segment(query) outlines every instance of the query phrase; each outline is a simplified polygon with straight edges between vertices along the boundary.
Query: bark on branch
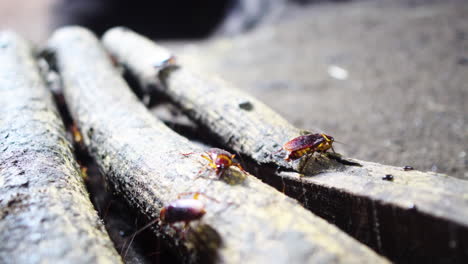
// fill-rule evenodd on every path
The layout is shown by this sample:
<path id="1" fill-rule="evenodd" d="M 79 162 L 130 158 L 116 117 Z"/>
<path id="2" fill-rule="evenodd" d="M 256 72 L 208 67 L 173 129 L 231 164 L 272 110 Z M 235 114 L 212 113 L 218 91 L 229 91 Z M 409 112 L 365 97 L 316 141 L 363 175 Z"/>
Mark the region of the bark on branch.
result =
<path id="1" fill-rule="evenodd" d="M 205 74 L 195 73 L 182 66 L 168 68 L 160 72 L 155 66 L 164 51 L 151 41 L 128 30 L 116 27 L 107 32 L 103 38 L 104 45 L 115 58 L 124 65 L 146 90 L 156 89 L 168 95 L 172 101 L 182 107 L 189 116 L 213 133 L 225 146 L 237 151 L 263 166 L 272 165 L 269 172 L 260 173 L 261 179 L 299 200 L 315 213 L 325 218 L 393 260 L 406 261 L 453 261 L 462 262 L 468 260 L 468 182 L 438 174 L 415 171 L 405 171 L 400 168 L 351 159 L 346 159 L 338 155 L 330 155 L 308 160 L 304 165 L 305 159 L 292 163 L 284 162 L 284 152 L 277 153 L 283 143 L 306 132 L 294 127 L 281 117 L 259 101 L 218 79 Z M 381 179 L 389 174 L 393 176 L 393 182 Z M 284 172 L 277 172 L 275 167 L 280 167 Z"/>
<path id="2" fill-rule="evenodd" d="M 0 39 L 0 254 L 0 263 L 121 263 L 121 258 L 117 253 L 88 197 L 79 168 L 73 156 L 70 145 L 66 139 L 62 121 L 54 105 L 51 95 L 40 76 L 30 46 L 13 32 L 0 32 Z"/>
<path id="3" fill-rule="evenodd" d="M 65 97 L 71 113 L 84 135 L 84 142 L 113 186 L 129 203 L 151 219 L 158 217 L 161 207 L 174 200 L 180 193 L 201 191 L 219 202 L 200 197 L 206 205 L 206 214 L 198 223 L 192 223 L 187 239 L 180 239 L 182 234 L 165 225 L 154 229 L 155 233 L 161 236 L 178 251 L 185 261 L 200 259 L 222 263 L 320 263 L 363 262 L 380 263 L 386 261 L 333 226 L 304 209 L 296 202 L 249 175 L 245 179 L 239 170 L 231 169 L 227 180 L 217 180 L 210 169 L 206 169 L 206 161 L 198 155 L 184 157 L 183 153 L 203 151 L 153 117 L 132 93 L 110 61 L 97 39 L 84 29 L 73 27 L 59 30 L 52 36 L 48 47 L 55 55 L 57 66 L 63 80 Z M 204 177 L 196 176 L 201 169 Z"/>

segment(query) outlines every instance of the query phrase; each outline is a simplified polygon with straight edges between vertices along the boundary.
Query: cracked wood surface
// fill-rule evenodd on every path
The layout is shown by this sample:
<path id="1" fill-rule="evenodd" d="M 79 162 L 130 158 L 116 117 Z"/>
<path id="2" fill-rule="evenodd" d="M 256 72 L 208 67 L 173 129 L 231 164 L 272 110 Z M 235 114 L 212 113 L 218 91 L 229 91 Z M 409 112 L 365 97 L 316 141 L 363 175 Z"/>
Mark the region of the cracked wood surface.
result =
<path id="1" fill-rule="evenodd" d="M 0 263 L 121 263 L 121 258 L 117 253 L 89 199 L 79 168 L 73 156 L 70 145 L 66 138 L 62 121 L 54 104 L 51 93 L 47 89 L 39 73 L 32 50 L 24 40 L 12 32 L 0 32 L 0 208 Z"/>
<path id="2" fill-rule="evenodd" d="M 207 213 L 198 223 L 192 223 L 186 238 L 180 240 L 181 234 L 165 225 L 152 229 L 173 247 L 186 262 L 198 260 L 220 263 L 363 263 L 379 263 L 387 261 L 336 228 L 302 208 L 296 201 L 287 197 L 250 175 L 245 175 L 236 169 L 231 169 L 225 179 L 217 180 L 210 169 L 206 169 L 204 160 L 198 154 L 187 156 L 181 154 L 191 152 L 201 152 L 202 150 L 168 128 L 160 121 L 155 119 L 131 91 L 94 36 L 82 28 L 72 27 L 58 30 L 49 41 L 48 50 L 55 54 L 55 62 L 62 78 L 65 97 L 71 113 L 84 135 L 84 142 L 113 187 L 134 207 L 150 219 L 156 219 L 163 205 L 175 200 L 180 193 L 201 191 L 219 202 L 200 197 L 205 204 Z M 202 178 L 196 175 L 202 169 Z"/>
<path id="3" fill-rule="evenodd" d="M 143 90 L 156 89 L 166 94 L 192 118 L 213 134 L 221 144 L 242 154 L 262 166 L 258 169 L 264 172 L 256 174 L 263 180 L 299 200 L 308 208 L 393 260 L 402 261 L 455 261 L 460 262 L 468 260 L 468 198 L 467 194 L 468 182 L 439 174 L 417 171 L 405 171 L 400 168 L 330 155 L 308 160 L 304 159 L 291 163 L 284 162 L 284 152 L 276 152 L 285 142 L 306 132 L 293 126 L 262 103 L 216 77 L 190 71 L 181 65 L 177 67 L 171 67 L 161 71 L 153 66 L 165 51 L 151 41 L 124 28 L 116 28 L 108 31 L 103 38 L 103 43 L 115 59 L 124 65 L 132 75 L 137 78 Z M 381 178 L 388 174 L 393 175 L 394 181 L 386 181 Z M 348 166 L 353 163 L 360 166 Z"/>

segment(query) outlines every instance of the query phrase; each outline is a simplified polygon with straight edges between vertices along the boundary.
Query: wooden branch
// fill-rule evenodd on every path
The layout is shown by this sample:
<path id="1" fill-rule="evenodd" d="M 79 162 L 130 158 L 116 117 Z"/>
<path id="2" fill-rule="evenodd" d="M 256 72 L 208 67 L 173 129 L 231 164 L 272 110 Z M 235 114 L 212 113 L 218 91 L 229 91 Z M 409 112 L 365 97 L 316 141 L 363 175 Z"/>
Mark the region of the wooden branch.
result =
<path id="1" fill-rule="evenodd" d="M 284 152 L 276 153 L 285 142 L 306 132 L 294 127 L 262 103 L 216 78 L 192 72 L 184 67 L 168 68 L 161 72 L 153 66 L 152 58 L 159 58 L 162 49 L 149 40 L 126 29 L 116 28 L 107 32 L 103 38 L 104 44 L 111 54 L 133 74 L 146 89 L 158 89 L 166 94 L 192 118 L 212 132 L 224 145 L 250 158 L 255 162 L 264 165 L 260 169 L 270 167 L 269 172 L 263 170 L 261 179 L 304 203 L 304 206 L 338 226 L 361 241 L 394 260 L 408 262 L 426 260 L 443 262 L 447 261 L 464 262 L 468 261 L 468 182 L 438 174 L 415 171 L 405 171 L 400 168 L 351 159 L 346 159 L 338 155 L 328 155 L 313 159 L 302 159 L 298 162 L 288 163 L 284 161 Z M 381 179 L 389 174 L 393 176 L 393 182 Z M 301 170 L 306 176 L 296 173 Z M 277 172 L 278 166 L 284 172 Z M 164 85 L 158 85 L 161 81 Z"/>
<path id="2" fill-rule="evenodd" d="M 199 197 L 206 206 L 206 213 L 199 222 L 193 223 L 185 239 L 181 239 L 181 234 L 165 224 L 153 230 L 162 237 L 182 256 L 184 261 L 191 262 L 198 259 L 204 262 L 229 263 L 316 263 L 365 262 L 380 263 L 386 261 L 323 220 L 315 216 L 290 199 L 256 179 L 232 168 L 224 180 L 217 179 L 212 170 L 206 167 L 206 161 L 200 157 L 201 150 L 154 118 L 129 89 L 117 70 L 112 66 L 108 57 L 96 38 L 84 29 L 73 27 L 61 29 L 51 37 L 48 48 L 55 54 L 56 62 L 64 84 L 64 94 L 71 113 L 83 133 L 85 144 L 112 185 L 135 208 L 152 219 L 157 218 L 163 205 L 175 200 L 180 193 L 202 192 L 213 199 Z M 182 155 L 190 152 L 200 153 L 188 156 Z M 202 176 L 196 174 L 201 170 Z"/>
<path id="3" fill-rule="evenodd" d="M 0 32 L 0 192 L 0 263 L 121 263 L 121 258 L 117 253 L 88 197 L 79 168 L 73 157 L 70 145 L 66 138 L 62 122 L 53 102 L 51 95 L 40 76 L 30 46 L 13 32 Z"/>

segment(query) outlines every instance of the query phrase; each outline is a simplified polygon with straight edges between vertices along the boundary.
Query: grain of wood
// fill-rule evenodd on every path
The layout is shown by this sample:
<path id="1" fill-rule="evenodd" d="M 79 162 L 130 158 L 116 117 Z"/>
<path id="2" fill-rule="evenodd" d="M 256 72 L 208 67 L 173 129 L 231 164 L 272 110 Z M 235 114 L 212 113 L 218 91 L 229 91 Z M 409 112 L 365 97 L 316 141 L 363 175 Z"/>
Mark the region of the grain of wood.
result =
<path id="1" fill-rule="evenodd" d="M 176 104 L 180 106 L 190 117 L 215 135 L 220 143 L 261 165 L 254 169 L 271 168 L 257 175 L 263 180 L 302 202 L 305 206 L 381 253 L 396 261 L 413 261 L 430 260 L 459 262 L 468 260 L 468 197 L 466 193 L 468 189 L 468 182 L 452 178 L 445 175 L 416 171 L 405 171 L 400 168 L 330 155 L 316 159 L 302 159 L 296 162 L 289 163 L 284 160 L 285 153 L 277 151 L 285 142 L 307 132 L 293 126 L 262 103 L 218 78 L 205 73 L 194 72 L 182 65 L 162 70 L 152 66 L 156 63 L 153 58 L 159 58 L 162 48 L 146 38 L 123 28 L 115 28 L 107 32 L 103 38 L 103 43 L 115 59 L 125 66 L 131 74 L 135 76 L 144 90 L 156 89 L 165 94 Z M 393 175 L 394 179 L 391 183 L 382 179 L 387 174 Z"/>
<path id="2" fill-rule="evenodd" d="M 70 145 L 65 136 L 65 130 L 51 95 L 40 76 L 32 50 L 24 40 L 13 32 L 0 32 L 0 188 L 0 263 L 120 263 L 121 259 L 115 249 L 90 201 L 78 166 L 73 156 Z"/>
<path id="3" fill-rule="evenodd" d="M 387 261 L 336 228 L 302 208 L 296 201 L 285 196 L 252 176 L 242 174 L 238 169 L 232 169 L 225 180 L 216 180 L 211 170 L 207 170 L 204 161 L 199 155 L 185 156 L 181 153 L 198 152 L 202 150 L 168 128 L 160 121 L 155 119 L 131 91 L 112 64 L 96 38 L 83 28 L 72 27 L 58 30 L 49 41 L 48 49 L 55 54 L 57 67 L 62 77 L 65 97 L 71 113 L 84 135 L 84 142 L 111 184 L 136 209 L 152 219 L 157 218 L 163 205 L 175 200 L 179 193 L 200 191 L 220 202 L 200 197 L 205 204 L 207 213 L 199 222 L 191 224 L 190 232 L 185 239 L 181 239 L 181 234 L 166 226 L 152 229 L 160 236 L 187 262 L 199 260 L 218 263 L 355 263 L 379 263 Z M 196 176 L 200 170 L 204 171 L 203 177 Z"/>

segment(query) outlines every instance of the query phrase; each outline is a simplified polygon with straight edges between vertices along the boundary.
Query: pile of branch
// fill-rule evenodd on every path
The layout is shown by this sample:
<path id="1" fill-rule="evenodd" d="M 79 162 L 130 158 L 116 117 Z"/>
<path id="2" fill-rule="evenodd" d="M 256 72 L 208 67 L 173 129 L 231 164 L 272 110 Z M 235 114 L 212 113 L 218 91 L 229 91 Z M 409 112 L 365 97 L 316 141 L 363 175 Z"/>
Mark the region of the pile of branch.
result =
<path id="1" fill-rule="evenodd" d="M 283 152 L 277 152 L 285 142 L 308 132 L 296 128 L 259 101 L 212 76 L 193 72 L 183 66 L 161 69 L 155 66 L 167 52 L 149 40 L 124 28 L 115 28 L 107 32 L 103 38 L 103 43 L 115 59 L 122 64 L 139 82 L 144 91 L 158 89 L 184 110 L 186 114 L 215 136 L 220 144 L 241 154 L 259 164 L 261 168 L 272 168 L 257 174 L 262 180 L 302 202 L 308 208 L 392 260 L 409 262 L 425 260 L 445 262 L 462 262 L 468 260 L 468 195 L 468 182 L 443 175 L 412 170 L 345 158 L 339 155 L 326 155 L 313 159 L 302 159 L 297 162 L 285 162 Z"/>
<path id="2" fill-rule="evenodd" d="M 84 142 L 113 187 L 136 209 L 152 220 L 158 217 L 162 206 L 176 199 L 180 193 L 195 192 L 203 193 L 200 199 L 206 204 L 206 214 L 199 222 L 191 224 L 188 235 L 184 237 L 181 233 L 164 224 L 155 225 L 154 232 L 160 236 L 188 262 L 197 260 L 236 263 L 242 262 L 259 263 L 308 263 L 322 262 L 331 263 L 356 262 L 382 263 L 387 261 L 325 221 L 306 210 L 295 201 L 285 196 L 247 173 L 231 168 L 226 177 L 217 178 L 213 171 L 205 166 L 206 160 L 199 157 L 203 150 L 168 128 L 160 121 L 155 119 L 131 91 L 96 38 L 83 28 L 72 27 L 58 30 L 49 41 L 48 50 L 54 54 L 55 63 L 62 77 L 64 93 L 69 109 L 84 137 Z"/>
<path id="3" fill-rule="evenodd" d="M 293 161 L 285 161 L 284 143 L 301 135 L 320 131 L 304 131 L 293 126 L 261 102 L 221 80 L 206 74 L 193 72 L 182 65 L 168 65 L 173 54 L 143 37 L 124 28 L 115 28 L 106 33 L 101 43 L 91 32 L 79 27 L 66 27 L 55 32 L 46 46 L 48 63 L 60 74 L 61 86 L 66 105 L 83 138 L 83 143 L 112 188 L 134 211 L 153 223 L 147 227 L 185 262 L 232 263 L 389 263 L 379 254 L 398 262 L 466 262 L 468 258 L 468 182 L 443 175 L 377 164 L 348 158 L 336 153 L 327 153 Z M 89 200 L 78 164 L 75 160 L 58 112 L 39 72 L 33 52 L 27 43 L 13 33 L 1 33 L 0 39 L 0 184 L 0 262 L 27 263 L 57 262 L 74 263 L 117 263 L 122 262 Z M 142 104 L 121 76 L 120 64 L 136 79 L 144 92 L 163 94 L 216 141 L 209 142 L 243 155 L 246 160 L 243 164 L 252 174 L 232 165 L 220 176 L 201 155 L 210 151 L 171 130 Z M 197 220 L 173 224 L 159 217 L 163 208 L 182 197 L 190 197 L 202 204 L 206 213 Z"/>

